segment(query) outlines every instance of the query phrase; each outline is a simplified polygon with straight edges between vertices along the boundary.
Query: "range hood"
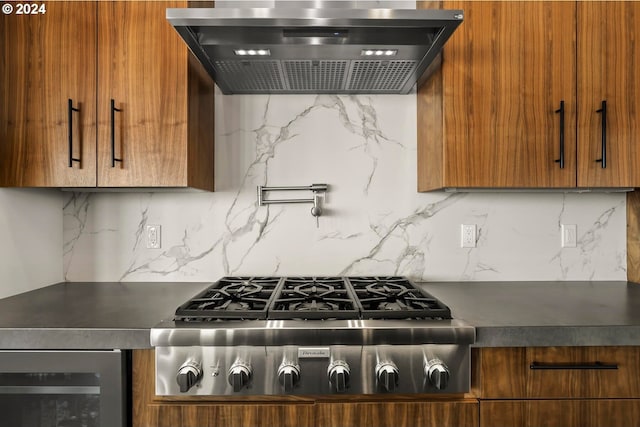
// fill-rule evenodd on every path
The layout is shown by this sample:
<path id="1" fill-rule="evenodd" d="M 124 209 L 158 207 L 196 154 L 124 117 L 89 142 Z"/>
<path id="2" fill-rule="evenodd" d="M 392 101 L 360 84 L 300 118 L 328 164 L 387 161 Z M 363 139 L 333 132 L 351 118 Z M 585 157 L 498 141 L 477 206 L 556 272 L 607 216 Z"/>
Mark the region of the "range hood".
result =
<path id="1" fill-rule="evenodd" d="M 167 18 L 223 92 L 229 94 L 405 94 L 410 92 L 416 83 L 420 85 L 430 73 L 429 65 L 436 60 L 444 44 L 463 20 L 463 13 L 459 10 L 419 9 L 269 8 L 188 8 L 184 9 L 167 9 Z"/>

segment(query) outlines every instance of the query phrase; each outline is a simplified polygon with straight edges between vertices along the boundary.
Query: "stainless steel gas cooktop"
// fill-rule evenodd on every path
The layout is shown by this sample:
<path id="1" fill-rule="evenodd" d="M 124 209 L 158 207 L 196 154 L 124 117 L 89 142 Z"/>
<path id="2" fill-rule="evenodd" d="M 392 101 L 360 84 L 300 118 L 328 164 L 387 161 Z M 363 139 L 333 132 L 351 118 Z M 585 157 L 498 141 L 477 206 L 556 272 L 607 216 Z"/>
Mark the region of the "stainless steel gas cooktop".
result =
<path id="1" fill-rule="evenodd" d="M 224 277 L 179 307 L 173 317 L 151 329 L 151 344 L 156 347 L 156 394 L 161 395 L 238 395 L 420 393 L 463 393 L 470 389 L 470 344 L 475 341 L 475 329 L 453 318 L 448 307 L 404 277 Z"/>
<path id="2" fill-rule="evenodd" d="M 393 319 L 403 318 L 424 319 L 451 318 L 450 309 L 403 277 L 254 277 L 225 277 L 206 290 L 184 304 L 177 309 L 175 319 L 185 321 L 203 321 L 229 319 L 265 319 L 269 320 L 310 319 Z"/>

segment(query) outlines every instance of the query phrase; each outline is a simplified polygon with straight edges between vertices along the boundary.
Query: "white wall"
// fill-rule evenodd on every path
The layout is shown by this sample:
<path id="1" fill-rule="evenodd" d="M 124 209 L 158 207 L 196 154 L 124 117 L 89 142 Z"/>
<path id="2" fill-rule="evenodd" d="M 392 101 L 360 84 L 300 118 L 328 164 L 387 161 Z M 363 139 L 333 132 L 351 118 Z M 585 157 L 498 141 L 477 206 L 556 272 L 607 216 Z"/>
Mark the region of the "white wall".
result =
<path id="1" fill-rule="evenodd" d="M 63 195 L 57 190 L 11 189 L 0 189 L 0 298 L 42 287 L 63 280 L 62 261 L 62 231 Z"/>
<path id="2" fill-rule="evenodd" d="M 216 100 L 216 193 L 93 194 L 68 194 L 64 208 L 65 278 L 69 280 L 186 281 L 215 280 L 225 275 L 406 275 L 417 280 L 626 280 L 626 204 L 624 194 L 502 193 L 443 194 L 416 192 L 416 95 L 346 96 L 313 95 L 265 96 L 218 96 Z M 324 182 L 331 186 L 318 228 L 308 205 L 282 205 L 256 206 L 256 185 L 307 185 Z M 460 227 L 462 223 L 479 225 L 478 248 L 460 248 Z M 578 225 L 578 248 L 560 248 L 560 223 Z M 146 224 L 162 225 L 162 249 L 146 249 L 143 230 Z M 280 195 L 284 197 L 310 197 L 309 193 Z"/>

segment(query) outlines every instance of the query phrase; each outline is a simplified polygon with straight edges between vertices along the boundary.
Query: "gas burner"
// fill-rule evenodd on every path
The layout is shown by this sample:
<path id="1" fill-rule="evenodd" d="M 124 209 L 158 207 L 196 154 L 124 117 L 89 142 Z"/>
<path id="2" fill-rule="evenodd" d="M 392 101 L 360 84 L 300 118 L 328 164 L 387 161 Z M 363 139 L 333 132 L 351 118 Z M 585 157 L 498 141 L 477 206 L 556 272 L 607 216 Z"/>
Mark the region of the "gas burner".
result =
<path id="1" fill-rule="evenodd" d="M 340 294 L 341 290 L 336 290 L 335 286 L 327 283 L 320 283 L 315 281 L 313 282 L 307 282 L 293 287 L 293 289 L 286 292 L 303 297 L 317 297 L 321 298 L 326 295 L 331 295 L 337 292 Z"/>
<path id="2" fill-rule="evenodd" d="M 185 320 L 194 321 L 199 319 L 203 321 L 210 318 L 225 319 L 266 319 L 268 304 L 280 280 L 279 278 L 246 277 L 237 277 L 233 278 L 224 278 L 217 282 L 211 287 L 184 304 L 176 310 L 176 320 Z"/>
<path id="3" fill-rule="evenodd" d="M 451 319 L 450 309 L 430 295 L 416 287 L 408 279 L 401 277 L 353 277 L 348 279 L 353 288 L 361 307 L 362 318 L 369 319 L 391 318 L 395 319 L 408 318 L 442 318 Z"/>
<path id="4" fill-rule="evenodd" d="M 406 309 L 406 305 L 398 301 L 394 302 L 382 302 L 378 305 L 378 309 L 380 310 L 397 311 L 401 310 Z"/>
<path id="5" fill-rule="evenodd" d="M 313 300 L 309 301 L 294 303 L 291 304 L 290 307 L 292 311 L 333 311 L 338 309 L 338 305 L 332 303 Z"/>
<path id="6" fill-rule="evenodd" d="M 358 311 L 351 292 L 343 278 L 335 277 L 302 277 L 300 278 L 285 278 L 278 290 L 272 306 L 269 310 L 269 319 L 359 319 Z"/>

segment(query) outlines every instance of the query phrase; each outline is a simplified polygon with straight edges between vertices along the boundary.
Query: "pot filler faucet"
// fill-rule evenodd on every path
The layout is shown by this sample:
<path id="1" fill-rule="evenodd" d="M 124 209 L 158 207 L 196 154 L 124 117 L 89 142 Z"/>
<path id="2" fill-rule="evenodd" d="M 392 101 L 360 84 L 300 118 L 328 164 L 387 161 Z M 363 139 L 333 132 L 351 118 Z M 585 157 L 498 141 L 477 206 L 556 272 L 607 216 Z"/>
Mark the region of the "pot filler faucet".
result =
<path id="1" fill-rule="evenodd" d="M 260 206 L 271 204 L 307 203 L 314 204 L 310 211 L 312 216 L 316 218 L 316 224 L 319 228 L 319 218 L 322 214 L 321 199 L 328 190 L 328 184 L 312 184 L 309 186 L 285 186 L 277 187 L 257 186 L 257 193 L 259 207 Z M 312 198 L 302 199 L 275 199 L 267 200 L 265 193 L 270 191 L 310 191 L 314 194 Z"/>

